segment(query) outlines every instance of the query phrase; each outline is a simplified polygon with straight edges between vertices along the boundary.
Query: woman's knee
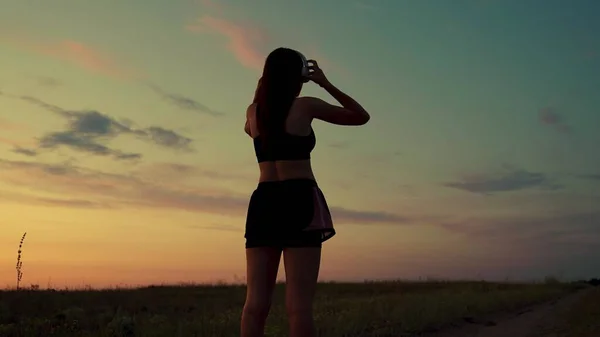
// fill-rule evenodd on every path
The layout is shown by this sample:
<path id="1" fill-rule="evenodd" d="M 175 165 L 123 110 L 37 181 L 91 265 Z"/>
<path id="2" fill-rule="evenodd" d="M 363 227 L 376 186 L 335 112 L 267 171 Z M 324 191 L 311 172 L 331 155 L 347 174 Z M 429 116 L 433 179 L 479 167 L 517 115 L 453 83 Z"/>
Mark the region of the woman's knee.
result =
<path id="1" fill-rule="evenodd" d="M 271 306 L 271 301 L 266 299 L 256 299 L 254 300 L 247 300 L 244 306 L 244 314 L 263 319 L 267 317 Z"/>

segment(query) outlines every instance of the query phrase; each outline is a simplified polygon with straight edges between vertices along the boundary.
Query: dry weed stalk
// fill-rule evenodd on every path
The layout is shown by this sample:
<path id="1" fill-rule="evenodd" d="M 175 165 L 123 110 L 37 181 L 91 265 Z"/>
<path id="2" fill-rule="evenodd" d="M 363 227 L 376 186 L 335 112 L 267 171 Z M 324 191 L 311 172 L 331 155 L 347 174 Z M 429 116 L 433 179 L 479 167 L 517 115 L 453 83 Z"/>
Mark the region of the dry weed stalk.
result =
<path id="1" fill-rule="evenodd" d="M 23 276 L 22 267 L 22 247 L 27 233 L 25 232 L 22 237 L 19 244 L 17 260 L 16 266 L 17 276 L 17 280 L 16 287 L 18 291 L 20 288 L 20 284 Z"/>

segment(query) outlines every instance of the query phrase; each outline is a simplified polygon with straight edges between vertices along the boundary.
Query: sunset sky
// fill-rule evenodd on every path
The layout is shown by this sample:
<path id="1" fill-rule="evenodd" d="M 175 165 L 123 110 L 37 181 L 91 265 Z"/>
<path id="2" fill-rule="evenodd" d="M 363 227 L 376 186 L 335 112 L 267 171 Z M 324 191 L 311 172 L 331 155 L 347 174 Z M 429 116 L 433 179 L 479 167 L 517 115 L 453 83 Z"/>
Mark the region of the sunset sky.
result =
<path id="1" fill-rule="evenodd" d="M 528 279 L 554 275 L 569 278 L 600 276 L 600 39 L 600 2 L 593 0 L 460 0 L 452 1 L 364 0 L 247 1 L 193 0 L 52 0 L 42 1 L 0 0 L 0 286 L 14 286 L 16 253 L 21 234 L 28 232 L 23 251 L 24 284 L 79 287 L 184 282 L 232 281 L 245 275 L 243 230 L 248 199 L 256 185 L 258 172 L 251 141 L 243 131 L 245 109 L 251 101 L 265 56 L 279 45 L 294 48 L 319 61 L 332 82 L 356 99 L 373 115 L 365 127 L 339 127 L 316 121 L 317 146 L 313 154 L 313 169 L 330 205 L 338 234 L 324 244 L 322 280 L 352 280 L 431 277 L 450 278 Z M 319 87 L 308 83 L 302 93 L 334 102 Z"/>

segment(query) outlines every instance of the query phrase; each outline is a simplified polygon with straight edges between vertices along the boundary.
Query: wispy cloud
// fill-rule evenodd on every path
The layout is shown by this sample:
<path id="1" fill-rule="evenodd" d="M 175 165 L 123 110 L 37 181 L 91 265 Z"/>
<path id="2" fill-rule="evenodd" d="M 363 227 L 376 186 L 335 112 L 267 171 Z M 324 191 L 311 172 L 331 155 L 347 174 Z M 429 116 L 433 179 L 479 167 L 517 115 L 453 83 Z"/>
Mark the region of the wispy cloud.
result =
<path id="1" fill-rule="evenodd" d="M 179 163 L 165 162 L 156 163 L 145 165 L 136 169 L 133 173 L 140 178 L 155 179 L 163 181 L 181 182 L 183 180 L 201 177 L 217 180 L 244 181 L 247 181 L 254 178 L 254 175 L 224 171 L 222 170 L 207 169 L 196 165 L 191 165 Z"/>
<path id="2" fill-rule="evenodd" d="M 29 149 L 16 146 L 17 147 L 13 148 L 12 152 L 23 155 L 33 157 L 33 156 L 37 156 L 38 152 L 32 149 Z"/>
<path id="3" fill-rule="evenodd" d="M 0 191 L 0 200 L 14 202 L 24 203 L 34 205 L 75 208 L 107 208 L 107 205 L 87 200 L 67 198 L 56 198 L 40 197 L 32 194 Z"/>
<path id="4" fill-rule="evenodd" d="M 174 131 L 158 126 L 152 126 L 145 128 L 136 128 L 132 122 L 126 123 L 117 121 L 115 118 L 94 110 L 71 111 L 29 96 L 22 96 L 20 99 L 61 116 L 67 120 L 67 130 L 56 131 L 47 133 L 40 138 L 38 144 L 38 149 L 53 149 L 61 146 L 65 146 L 75 150 L 101 156 L 111 156 L 117 159 L 139 159 L 141 154 L 124 152 L 110 148 L 103 143 L 120 135 L 131 135 L 163 147 L 183 151 L 192 151 L 191 144 L 193 140 Z"/>
<path id="5" fill-rule="evenodd" d="M 571 131 L 571 127 L 567 123 L 562 115 L 557 112 L 555 108 L 551 107 L 545 107 L 539 110 L 539 120 L 542 125 L 554 128 L 557 131 L 563 133 L 568 133 Z"/>
<path id="6" fill-rule="evenodd" d="M 236 22 L 207 15 L 200 17 L 197 22 L 186 26 L 186 29 L 191 32 L 200 33 L 205 32 L 218 34 L 224 37 L 227 41 L 226 47 L 232 52 L 235 57 L 243 66 L 254 69 L 262 69 L 270 38 L 266 31 L 252 24 Z"/>
<path id="7" fill-rule="evenodd" d="M 229 190 L 195 186 L 187 182 L 183 183 L 172 182 L 168 184 L 163 183 L 159 176 L 124 174 L 113 174 L 65 164 L 49 164 L 38 162 L 14 161 L 0 159 L 0 168 L 3 173 L 0 177 L 0 181 L 16 186 L 25 187 L 35 186 L 36 191 L 55 194 L 57 200 L 64 200 L 63 196 L 68 195 L 71 200 L 82 200 L 78 205 L 85 205 L 87 200 L 94 207 L 102 206 L 114 208 L 165 208 L 243 217 L 246 213 L 249 200 L 248 193 L 236 193 Z M 386 212 L 354 210 L 332 206 L 331 211 L 337 224 L 359 224 L 388 223 L 407 224 L 410 219 Z M 185 172 L 195 171 L 194 167 L 183 165 L 178 168 Z"/>
<path id="8" fill-rule="evenodd" d="M 513 247 L 551 249 L 555 250 L 562 245 L 569 245 L 573 248 L 578 246 L 593 245 L 600 248 L 600 212 L 596 211 L 553 214 L 531 216 L 500 216 L 492 218 L 474 218 L 442 223 L 441 227 L 452 232 L 474 239 L 488 241 L 503 244 L 509 243 Z"/>
<path id="9" fill-rule="evenodd" d="M 67 131 L 49 132 L 40 138 L 38 148 L 41 149 L 55 149 L 62 146 L 68 147 L 74 150 L 100 156 L 111 156 L 116 159 L 137 159 L 141 158 L 141 154 L 137 153 L 126 153 L 119 150 L 112 149 L 96 141 L 96 136 L 82 134 L 72 130 Z"/>
<path id="10" fill-rule="evenodd" d="M 597 180 L 600 181 L 600 174 L 579 174 L 574 176 L 583 179 L 593 180 Z"/>
<path id="11" fill-rule="evenodd" d="M 501 174 L 488 174 L 470 175 L 463 177 L 460 181 L 445 183 L 444 186 L 462 190 L 467 192 L 486 195 L 495 193 L 521 190 L 535 188 L 556 189 L 563 188 L 551 180 L 548 176 L 543 173 L 533 172 L 521 169 L 512 169 L 506 168 Z"/>
<path id="12" fill-rule="evenodd" d="M 79 41 L 64 39 L 66 40 L 53 41 L 43 40 L 22 34 L 10 36 L 0 36 L 0 41 L 21 49 L 52 58 L 70 63 L 81 68 L 94 73 L 120 79 L 130 79 L 143 77 L 139 71 L 124 65 L 116 59 L 116 57 L 95 47 Z"/>
<path id="13" fill-rule="evenodd" d="M 171 93 L 164 90 L 158 86 L 153 84 L 146 84 L 156 93 L 165 100 L 174 106 L 180 109 L 192 111 L 204 114 L 208 114 L 214 116 L 222 116 L 224 113 L 216 111 L 201 103 L 191 98 L 180 95 L 175 93 Z"/>
<path id="14" fill-rule="evenodd" d="M 151 140 L 156 144 L 168 148 L 188 151 L 192 151 L 190 145 L 193 140 L 178 133 L 172 130 L 157 126 L 151 126 L 147 128 L 142 130 L 135 130 L 129 129 L 134 133 L 143 137 L 146 137 Z"/>
<path id="15" fill-rule="evenodd" d="M 210 225 L 183 225 L 184 228 L 192 229 L 221 231 L 232 232 L 243 232 L 244 230 L 243 226 L 237 226 L 221 224 L 212 224 Z"/>
<path id="16" fill-rule="evenodd" d="M 347 141 L 336 141 L 338 142 L 333 142 L 328 144 L 328 146 L 337 149 L 346 149 L 349 147 L 350 143 Z"/>
<path id="17" fill-rule="evenodd" d="M 237 10 L 235 6 L 227 5 L 222 2 L 213 0 L 200 0 L 204 7 L 217 15 L 203 15 L 195 22 L 186 26 L 186 30 L 195 33 L 211 33 L 220 35 L 226 39 L 226 47 L 243 66 L 257 70 L 262 70 L 266 58 L 271 49 L 275 47 L 275 40 L 282 41 L 276 32 L 270 32 L 256 23 L 255 22 L 232 20 L 223 17 L 227 14 Z M 320 65 L 327 71 L 332 71 L 340 74 L 345 77 L 351 76 L 351 73 L 338 62 L 334 62 L 323 54 L 316 46 L 313 38 L 306 43 L 302 43 L 299 48 L 308 58 L 318 60 Z M 284 41 L 290 41 L 286 37 Z"/>
<path id="18" fill-rule="evenodd" d="M 65 83 L 53 77 L 44 76 L 40 76 L 36 78 L 38 84 L 45 87 L 53 88 L 61 86 Z"/>
<path id="19" fill-rule="evenodd" d="M 336 222 L 360 224 L 382 223 L 405 224 L 414 224 L 414 219 L 387 212 L 377 211 L 358 211 L 336 206 L 331 206 L 330 210 Z"/>

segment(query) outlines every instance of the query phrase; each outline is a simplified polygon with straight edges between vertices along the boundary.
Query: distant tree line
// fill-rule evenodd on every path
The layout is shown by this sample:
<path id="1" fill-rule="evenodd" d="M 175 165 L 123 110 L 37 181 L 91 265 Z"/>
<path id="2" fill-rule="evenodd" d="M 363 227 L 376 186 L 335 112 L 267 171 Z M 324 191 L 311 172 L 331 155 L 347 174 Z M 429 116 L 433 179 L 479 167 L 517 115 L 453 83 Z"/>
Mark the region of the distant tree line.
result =
<path id="1" fill-rule="evenodd" d="M 593 278 L 589 280 L 585 283 L 587 283 L 593 286 L 600 286 L 600 279 L 598 278 Z"/>

